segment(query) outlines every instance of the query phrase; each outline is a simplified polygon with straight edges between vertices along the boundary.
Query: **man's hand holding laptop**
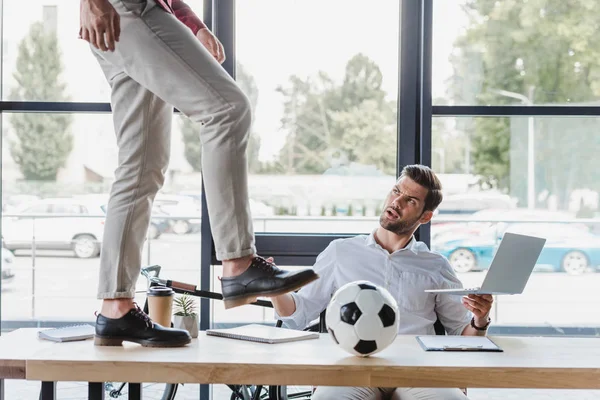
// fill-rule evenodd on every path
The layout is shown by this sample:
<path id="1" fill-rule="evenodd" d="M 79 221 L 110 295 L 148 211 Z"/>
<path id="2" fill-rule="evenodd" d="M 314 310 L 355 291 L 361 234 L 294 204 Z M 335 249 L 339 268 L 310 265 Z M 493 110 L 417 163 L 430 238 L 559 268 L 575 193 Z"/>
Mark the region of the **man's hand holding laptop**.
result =
<path id="1" fill-rule="evenodd" d="M 485 328 L 489 323 L 489 316 L 493 302 L 493 296 L 488 294 L 478 295 L 474 294 L 470 294 L 462 297 L 462 303 L 467 309 L 473 313 L 474 318 L 473 322 L 476 327 Z M 476 334 L 477 329 L 466 329 L 463 333 L 465 335 L 469 335 Z"/>

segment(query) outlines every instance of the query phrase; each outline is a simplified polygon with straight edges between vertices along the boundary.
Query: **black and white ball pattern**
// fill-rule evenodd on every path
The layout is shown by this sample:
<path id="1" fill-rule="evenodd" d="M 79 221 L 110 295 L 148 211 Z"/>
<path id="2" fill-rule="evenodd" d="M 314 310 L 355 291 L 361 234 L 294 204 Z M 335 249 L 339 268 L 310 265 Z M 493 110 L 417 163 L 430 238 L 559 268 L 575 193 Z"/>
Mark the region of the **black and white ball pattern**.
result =
<path id="1" fill-rule="evenodd" d="M 333 340 L 341 347 L 353 355 L 362 356 L 368 356 L 381 351 L 391 344 L 397 336 L 399 323 L 399 315 L 397 303 L 387 290 L 368 281 L 354 281 L 339 288 L 331 299 L 326 311 L 326 326 Z"/>

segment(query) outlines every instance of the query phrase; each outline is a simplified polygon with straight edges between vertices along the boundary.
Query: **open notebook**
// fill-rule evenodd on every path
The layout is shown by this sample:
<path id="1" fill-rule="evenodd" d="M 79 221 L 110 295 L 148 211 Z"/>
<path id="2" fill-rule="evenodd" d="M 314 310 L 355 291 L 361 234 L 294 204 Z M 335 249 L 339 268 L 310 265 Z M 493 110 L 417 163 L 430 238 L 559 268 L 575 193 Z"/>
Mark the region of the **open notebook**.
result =
<path id="1" fill-rule="evenodd" d="M 63 342 L 83 340 L 95 337 L 95 329 L 92 325 L 84 324 L 82 325 L 75 325 L 43 330 L 41 330 L 37 333 L 39 338 L 57 342 Z"/>
<path id="2" fill-rule="evenodd" d="M 212 329 L 205 330 L 207 335 L 243 340 L 266 343 L 280 343 L 320 338 L 318 332 L 309 332 L 269 326 L 257 324 L 250 324 L 232 328 Z"/>
<path id="3" fill-rule="evenodd" d="M 493 352 L 503 352 L 503 350 L 487 336 L 475 336 L 453 335 L 425 335 L 423 336 L 416 336 L 417 341 L 425 351 L 458 351 Z"/>

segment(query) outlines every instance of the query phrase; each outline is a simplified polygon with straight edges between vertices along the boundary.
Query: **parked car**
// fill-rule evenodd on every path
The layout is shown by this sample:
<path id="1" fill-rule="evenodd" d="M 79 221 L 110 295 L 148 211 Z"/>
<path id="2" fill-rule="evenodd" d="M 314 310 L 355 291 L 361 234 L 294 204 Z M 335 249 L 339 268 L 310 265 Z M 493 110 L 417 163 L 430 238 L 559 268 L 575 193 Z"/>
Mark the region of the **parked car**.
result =
<path id="1" fill-rule="evenodd" d="M 159 193 L 155 198 L 154 203 L 156 210 L 169 217 L 168 221 L 170 225 L 170 230 L 174 233 L 180 235 L 196 232 L 200 230 L 201 220 L 201 203 L 196 199 L 189 196 L 185 196 Z"/>
<path id="2" fill-rule="evenodd" d="M 432 249 L 447 257 L 454 270 L 458 272 L 465 272 L 488 269 L 491 262 L 504 233 L 511 232 L 547 238 L 546 243 L 537 261 L 536 270 L 563 271 L 572 275 L 580 274 L 590 270 L 598 270 L 600 263 L 600 236 L 595 235 L 578 224 L 573 224 L 562 222 L 543 222 L 539 223 L 531 222 L 520 223 L 499 223 L 492 226 L 476 235 L 465 235 L 445 236 L 432 243 Z"/>
<path id="3" fill-rule="evenodd" d="M 152 215 L 147 234 L 147 239 L 156 239 L 160 237 L 160 235 L 166 232 L 170 229 L 169 221 L 165 218 L 167 214 L 161 211 L 155 204 L 152 211 Z M 86 202 L 99 204 L 104 214 L 106 214 L 107 206 L 109 199 L 109 195 L 107 192 L 102 194 L 93 194 L 75 195 L 73 198 L 86 201 Z"/>
<path id="4" fill-rule="evenodd" d="M 1 250 L 2 265 L 1 268 L 2 272 L 1 277 L 3 285 L 13 280 L 15 275 L 13 271 L 14 259 L 14 255 L 7 249 L 2 247 Z"/>
<path id="5" fill-rule="evenodd" d="M 31 250 L 34 242 L 37 250 L 72 250 L 78 258 L 91 258 L 99 255 L 104 227 L 104 214 L 101 204 L 83 199 L 69 198 L 48 198 L 32 202 L 10 214 L 3 216 L 2 221 L 2 231 L 4 246 L 11 251 L 22 250 Z"/>

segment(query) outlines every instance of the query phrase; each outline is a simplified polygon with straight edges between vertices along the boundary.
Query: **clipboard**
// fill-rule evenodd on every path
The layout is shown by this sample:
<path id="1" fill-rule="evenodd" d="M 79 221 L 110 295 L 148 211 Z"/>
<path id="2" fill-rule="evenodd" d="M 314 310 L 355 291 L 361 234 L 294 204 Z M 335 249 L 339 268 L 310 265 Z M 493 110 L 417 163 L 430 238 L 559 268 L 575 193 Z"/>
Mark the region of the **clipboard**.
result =
<path id="1" fill-rule="evenodd" d="M 503 349 L 501 348 L 489 338 L 485 336 L 473 336 L 451 335 L 424 335 L 415 337 L 422 348 L 426 351 L 443 351 L 466 352 L 503 352 Z"/>

